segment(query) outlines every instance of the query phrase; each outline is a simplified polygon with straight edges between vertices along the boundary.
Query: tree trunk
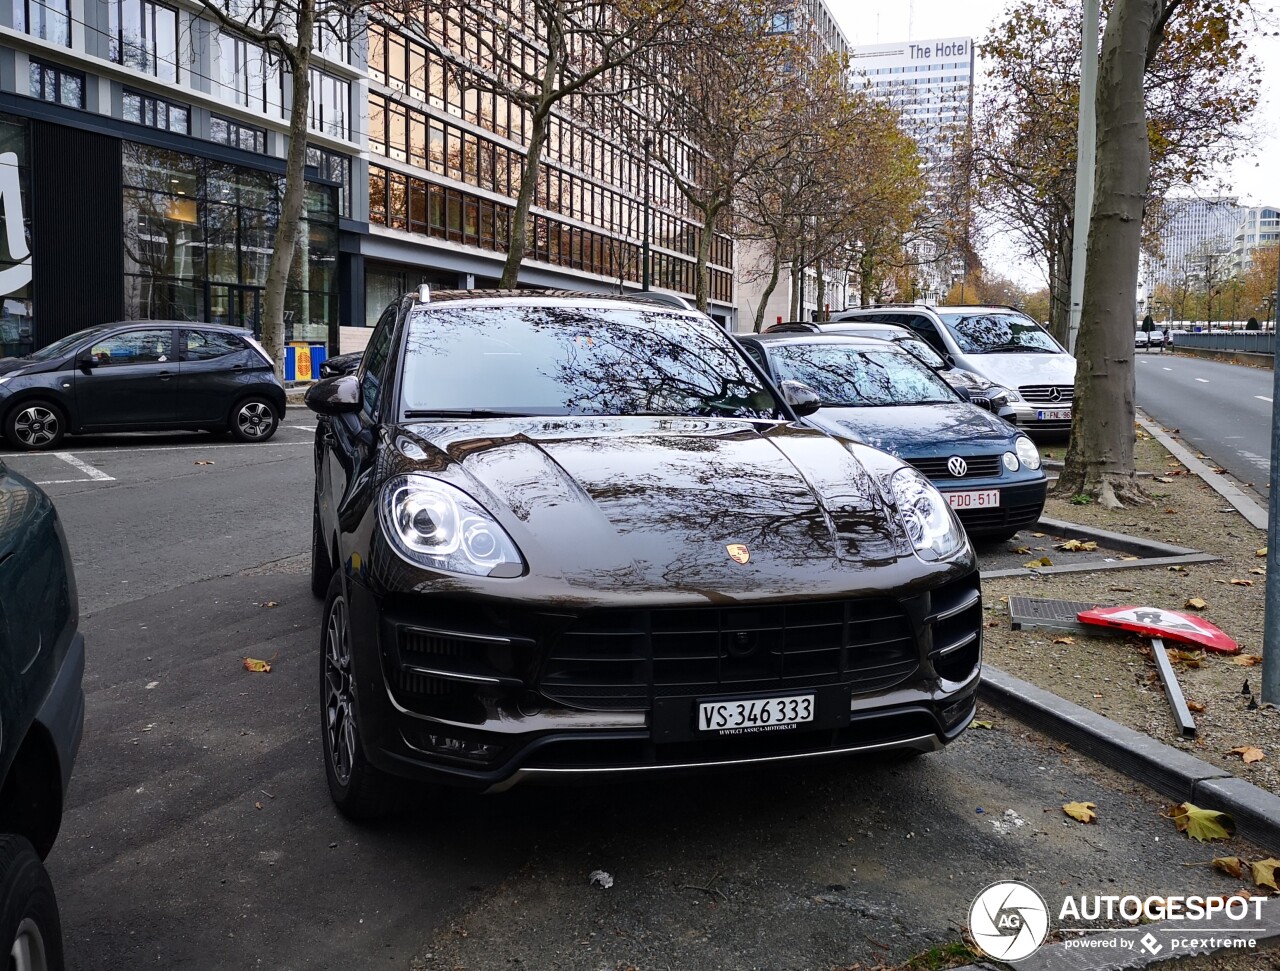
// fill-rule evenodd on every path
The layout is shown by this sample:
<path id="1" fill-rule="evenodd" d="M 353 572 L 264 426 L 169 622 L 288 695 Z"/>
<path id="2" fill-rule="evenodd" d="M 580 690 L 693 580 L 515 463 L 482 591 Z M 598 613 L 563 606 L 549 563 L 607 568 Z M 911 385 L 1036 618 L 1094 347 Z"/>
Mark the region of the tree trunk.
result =
<path id="1" fill-rule="evenodd" d="M 1118 0 L 1109 16 L 1103 39 L 1097 94 L 1098 137 L 1095 186 L 1086 262 L 1086 283 L 1076 353 L 1078 363 L 1070 444 L 1058 488 L 1060 495 L 1091 495 L 1108 509 L 1146 500 L 1136 484 L 1134 458 L 1134 387 L 1133 298 L 1137 284 L 1143 212 L 1149 187 L 1150 157 L 1144 99 L 1144 75 L 1153 29 L 1164 0 Z"/>
<path id="2" fill-rule="evenodd" d="M 800 307 L 799 302 L 800 292 L 799 288 L 801 276 L 800 264 L 798 260 L 792 259 L 789 270 L 791 288 L 790 295 L 788 320 L 798 320 L 800 316 Z"/>
<path id="3" fill-rule="evenodd" d="M 705 209 L 702 230 L 699 240 L 695 281 L 695 301 L 698 310 L 708 314 L 709 300 L 709 273 L 708 264 L 714 236 L 714 229 L 719 209 L 719 205 L 713 205 Z"/>
<path id="4" fill-rule="evenodd" d="M 823 270 L 823 262 L 820 258 L 815 265 L 816 276 L 815 293 L 815 320 L 825 320 L 826 283 Z"/>
<path id="5" fill-rule="evenodd" d="M 286 289 L 300 234 L 305 200 L 305 165 L 309 118 L 310 60 L 314 40 L 315 0 L 299 0 L 297 7 L 298 42 L 295 50 L 297 61 L 290 64 L 292 103 L 283 197 L 263 294 L 262 343 L 274 363 L 277 376 L 284 379 L 284 317 Z"/>
<path id="6" fill-rule="evenodd" d="M 1070 297 L 1070 285 L 1072 254 L 1072 238 L 1068 221 L 1058 233 L 1049 278 L 1050 300 L 1050 334 L 1064 346 L 1069 346 Z"/>
<path id="7" fill-rule="evenodd" d="M 874 259 L 869 249 L 864 249 L 860 255 L 859 266 L 859 289 L 860 307 L 871 307 L 872 291 L 873 287 L 872 272 L 874 265 Z"/>
<path id="8" fill-rule="evenodd" d="M 516 289 L 519 284 L 519 272 L 527 250 L 529 217 L 540 172 L 540 159 L 546 141 L 550 106 L 546 104 L 534 113 L 516 207 L 511 218 L 508 250 L 499 285 L 500 289 Z"/>
<path id="9" fill-rule="evenodd" d="M 761 333 L 765 311 L 768 302 L 778 283 L 781 269 L 782 255 L 780 242 L 774 241 L 771 264 L 771 275 L 756 310 L 753 329 L 754 333 Z"/>

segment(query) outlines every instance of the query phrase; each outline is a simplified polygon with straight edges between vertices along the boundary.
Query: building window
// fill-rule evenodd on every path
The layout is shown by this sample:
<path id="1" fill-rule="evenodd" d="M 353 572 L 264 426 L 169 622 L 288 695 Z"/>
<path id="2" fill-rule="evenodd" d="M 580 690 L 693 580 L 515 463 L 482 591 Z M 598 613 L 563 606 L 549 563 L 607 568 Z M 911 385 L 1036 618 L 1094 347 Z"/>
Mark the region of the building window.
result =
<path id="1" fill-rule="evenodd" d="M 30 63 L 30 94 L 34 98 L 75 108 L 83 108 L 85 77 L 78 72 L 32 59 Z"/>
<path id="2" fill-rule="evenodd" d="M 282 116 L 283 109 L 280 91 L 278 67 L 260 46 L 236 35 L 220 33 L 213 48 L 215 94 L 230 102 L 261 112 Z"/>
<path id="3" fill-rule="evenodd" d="M 188 107 L 176 104 L 157 97 L 126 91 L 123 100 L 123 116 L 124 120 L 154 128 L 189 135 L 190 111 Z"/>
<path id="4" fill-rule="evenodd" d="M 338 184 L 338 214 L 347 217 L 351 215 L 350 201 L 351 197 L 351 160 L 347 156 L 313 146 L 307 146 L 306 164 L 315 167 L 319 178 Z"/>
<path id="5" fill-rule="evenodd" d="M 113 61 L 170 82 L 178 81 L 178 26 L 176 10 L 147 0 L 109 0 L 110 57 Z"/>
<path id="6" fill-rule="evenodd" d="M 210 136 L 211 140 L 247 151 L 263 154 L 266 152 L 266 130 L 214 115 L 210 121 Z"/>
<path id="7" fill-rule="evenodd" d="M 15 29 L 50 42 L 64 46 L 70 46 L 70 0 L 13 0 L 13 23 Z"/>
<path id="8" fill-rule="evenodd" d="M 350 84 L 318 70 L 311 69 L 309 124 L 312 130 L 344 139 L 348 137 L 348 117 L 350 101 Z"/>

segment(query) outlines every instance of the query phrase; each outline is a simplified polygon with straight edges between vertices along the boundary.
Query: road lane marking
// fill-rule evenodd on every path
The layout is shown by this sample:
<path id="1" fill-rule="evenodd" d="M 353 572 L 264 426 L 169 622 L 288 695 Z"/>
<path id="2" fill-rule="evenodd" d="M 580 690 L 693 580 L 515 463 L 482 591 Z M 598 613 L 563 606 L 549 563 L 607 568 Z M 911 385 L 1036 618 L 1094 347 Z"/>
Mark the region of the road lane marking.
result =
<path id="1" fill-rule="evenodd" d="M 90 481 L 116 481 L 113 477 L 76 457 L 72 453 L 63 452 L 51 453 L 57 458 L 65 462 L 86 475 Z"/>
<path id="2" fill-rule="evenodd" d="M 1209 383 L 1208 379 L 1198 378 L 1199 377 L 1195 378 L 1196 381 L 1202 383 Z"/>
<path id="3" fill-rule="evenodd" d="M 78 450 L 79 455 L 101 455 L 108 456 L 125 454 L 181 450 L 216 450 L 238 448 L 270 448 L 274 446 L 295 446 L 314 447 L 314 441 L 274 441 L 266 443 L 233 443 L 202 445 L 164 446 L 143 446 L 112 448 L 84 449 Z M 2 456 L 6 462 L 18 457 L 39 454 L 55 454 L 53 453 L 15 453 Z"/>
<path id="4" fill-rule="evenodd" d="M 1272 398 L 1270 397 L 1259 395 L 1255 395 L 1254 397 L 1259 400 L 1261 400 L 1268 403 L 1272 403 Z"/>
<path id="5" fill-rule="evenodd" d="M 1174 369 L 1167 367 L 1163 367 L 1163 370 L 1167 371 L 1171 371 Z"/>
<path id="6" fill-rule="evenodd" d="M 86 483 L 86 482 L 101 481 L 87 478 L 80 478 L 78 479 L 48 480 L 33 480 L 35 485 L 39 486 L 43 486 L 59 484 Z"/>

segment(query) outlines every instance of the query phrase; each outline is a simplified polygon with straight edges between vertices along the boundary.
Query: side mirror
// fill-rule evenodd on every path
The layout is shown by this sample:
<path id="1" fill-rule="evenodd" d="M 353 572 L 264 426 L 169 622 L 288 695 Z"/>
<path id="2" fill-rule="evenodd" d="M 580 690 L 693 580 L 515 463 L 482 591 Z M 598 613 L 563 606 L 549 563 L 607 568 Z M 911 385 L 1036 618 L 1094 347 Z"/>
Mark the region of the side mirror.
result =
<path id="1" fill-rule="evenodd" d="M 318 415 L 333 416 L 358 412 L 363 404 L 360 383 L 357 377 L 351 373 L 319 380 L 308 388 L 304 400 L 307 407 Z"/>
<path id="2" fill-rule="evenodd" d="M 968 388 L 962 385 L 956 385 L 952 388 L 960 398 L 965 401 L 972 401 L 972 396 Z"/>
<path id="3" fill-rule="evenodd" d="M 90 374 L 95 364 L 91 351 L 86 350 L 79 353 L 75 359 L 75 366 L 79 368 L 83 373 Z"/>
<path id="4" fill-rule="evenodd" d="M 819 410 L 821 403 L 819 396 L 811 387 L 802 382 L 794 380 L 782 380 L 780 387 L 783 397 L 786 402 L 799 417 L 805 417 Z"/>

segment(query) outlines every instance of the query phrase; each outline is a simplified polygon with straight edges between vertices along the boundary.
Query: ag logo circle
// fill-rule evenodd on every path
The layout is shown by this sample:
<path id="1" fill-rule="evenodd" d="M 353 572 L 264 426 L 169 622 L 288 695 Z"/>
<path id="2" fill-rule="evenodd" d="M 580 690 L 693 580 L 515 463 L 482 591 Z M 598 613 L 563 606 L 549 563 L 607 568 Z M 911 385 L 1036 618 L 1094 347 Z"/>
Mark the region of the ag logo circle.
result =
<path id="1" fill-rule="evenodd" d="M 975 898 L 969 913 L 969 927 L 974 940 L 984 953 L 997 960 L 1014 962 L 1027 958 L 1040 948 L 1047 936 L 1049 925 L 1048 908 L 1038 892 L 1023 883 L 1010 881 L 990 885 Z"/>

